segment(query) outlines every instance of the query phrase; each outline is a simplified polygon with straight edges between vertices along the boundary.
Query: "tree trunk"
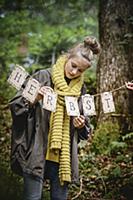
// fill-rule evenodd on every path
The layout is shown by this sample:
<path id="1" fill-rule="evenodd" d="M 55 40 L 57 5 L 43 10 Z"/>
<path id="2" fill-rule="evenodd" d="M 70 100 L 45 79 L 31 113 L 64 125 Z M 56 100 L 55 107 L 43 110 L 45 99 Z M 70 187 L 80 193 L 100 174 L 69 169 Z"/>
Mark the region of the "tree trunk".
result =
<path id="1" fill-rule="evenodd" d="M 99 17 L 99 35 L 100 39 L 101 47 L 102 48 L 97 69 L 97 93 L 107 92 L 108 91 L 112 91 L 115 89 L 120 87 L 125 84 L 125 82 L 133 80 L 133 5 L 131 0 L 126 1 L 122 0 L 100 0 Z M 122 132 L 127 132 L 133 130 L 133 91 L 129 91 L 126 87 L 121 89 L 113 92 L 112 93 L 116 110 L 115 113 L 104 114 L 102 109 L 101 98 L 97 98 L 98 120 L 98 124 L 104 121 L 110 120 L 113 122 L 118 122 L 119 125 Z"/>

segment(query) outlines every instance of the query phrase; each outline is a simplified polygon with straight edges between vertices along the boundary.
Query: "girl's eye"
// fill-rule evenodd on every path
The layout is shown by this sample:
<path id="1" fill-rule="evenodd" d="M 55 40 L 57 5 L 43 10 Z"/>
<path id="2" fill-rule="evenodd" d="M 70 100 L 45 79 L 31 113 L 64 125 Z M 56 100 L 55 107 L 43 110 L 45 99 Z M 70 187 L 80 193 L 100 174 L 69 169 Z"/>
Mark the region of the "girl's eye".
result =
<path id="1" fill-rule="evenodd" d="M 72 65 L 73 68 L 77 68 L 77 65 L 73 64 Z"/>
<path id="2" fill-rule="evenodd" d="M 82 70 L 78 69 L 79 72 L 82 72 Z"/>

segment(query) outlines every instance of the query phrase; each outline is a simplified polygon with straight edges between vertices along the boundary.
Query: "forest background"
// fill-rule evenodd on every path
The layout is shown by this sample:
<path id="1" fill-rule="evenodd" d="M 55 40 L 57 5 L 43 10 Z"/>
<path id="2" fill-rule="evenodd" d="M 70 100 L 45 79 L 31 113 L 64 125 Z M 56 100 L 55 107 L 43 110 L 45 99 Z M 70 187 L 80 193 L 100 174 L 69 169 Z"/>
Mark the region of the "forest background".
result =
<path id="1" fill-rule="evenodd" d="M 7 80 L 15 65 L 18 64 L 22 66 L 31 74 L 40 69 L 50 67 L 61 53 L 66 51 L 74 44 L 83 40 L 84 36 L 95 36 L 100 41 L 102 49 L 100 57 L 86 73 L 85 78 L 88 93 L 94 95 L 106 91 L 111 91 L 124 85 L 125 81 L 129 81 L 133 80 L 133 61 L 132 57 L 133 43 L 133 15 L 132 2 L 129 0 L 127 4 L 123 1 L 117 0 L 78 0 L 80 1 L 71 0 L 67 1 L 63 0 L 40 0 L 36 1 L 26 0 L 1 0 L 0 3 L 0 200 L 21 199 L 22 185 L 22 179 L 11 172 L 10 165 L 11 120 L 11 117 L 8 105 L 9 100 L 13 97 L 16 92 L 14 88 L 10 86 Z M 89 141 L 80 143 L 79 147 L 80 185 L 71 185 L 68 199 L 91 200 L 133 200 L 133 194 L 133 136 L 133 92 L 128 90 L 124 87 L 113 93 L 116 105 L 116 113 L 110 114 L 103 114 L 102 107 L 99 98 L 96 98 L 97 110 L 98 116 L 89 117 L 94 128 L 93 136 Z M 44 184 L 44 199 L 49 199 L 49 183 Z"/>

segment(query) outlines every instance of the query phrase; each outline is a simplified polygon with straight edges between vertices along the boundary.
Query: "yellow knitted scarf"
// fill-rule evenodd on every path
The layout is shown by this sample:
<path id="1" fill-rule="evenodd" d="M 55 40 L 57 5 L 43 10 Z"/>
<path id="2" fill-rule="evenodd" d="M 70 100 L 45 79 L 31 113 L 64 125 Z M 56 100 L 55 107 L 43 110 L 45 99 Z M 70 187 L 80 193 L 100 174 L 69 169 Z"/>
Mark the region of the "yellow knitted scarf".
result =
<path id="1" fill-rule="evenodd" d="M 67 56 L 61 56 L 53 67 L 52 70 L 52 80 L 54 85 L 54 89 L 55 91 L 58 95 L 57 100 L 56 111 L 53 113 L 51 113 L 50 124 L 49 136 L 48 147 L 46 158 L 48 160 L 59 162 L 59 176 L 61 184 L 62 185 L 63 185 L 65 181 L 70 182 L 71 182 L 71 174 L 70 153 L 70 118 L 67 114 L 65 105 L 64 96 L 79 96 L 81 91 L 81 89 L 83 82 L 83 76 L 81 76 L 75 79 L 72 79 L 69 85 L 67 83 L 64 77 L 64 67 L 67 60 Z"/>

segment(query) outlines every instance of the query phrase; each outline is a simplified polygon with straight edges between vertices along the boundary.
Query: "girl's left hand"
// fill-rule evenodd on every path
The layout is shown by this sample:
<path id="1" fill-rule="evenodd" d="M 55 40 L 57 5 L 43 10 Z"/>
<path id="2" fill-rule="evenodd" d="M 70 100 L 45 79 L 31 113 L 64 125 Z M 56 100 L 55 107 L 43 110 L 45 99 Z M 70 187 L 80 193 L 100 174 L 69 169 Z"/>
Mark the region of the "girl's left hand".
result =
<path id="1" fill-rule="evenodd" d="M 76 128 L 80 128 L 79 129 L 84 127 L 85 125 L 85 117 L 83 115 L 79 115 L 81 116 L 75 117 L 73 119 L 73 124 Z"/>

